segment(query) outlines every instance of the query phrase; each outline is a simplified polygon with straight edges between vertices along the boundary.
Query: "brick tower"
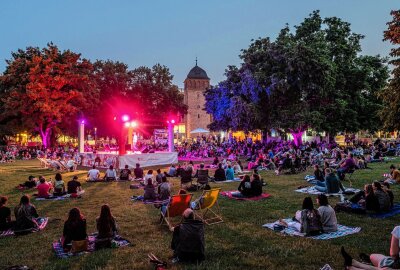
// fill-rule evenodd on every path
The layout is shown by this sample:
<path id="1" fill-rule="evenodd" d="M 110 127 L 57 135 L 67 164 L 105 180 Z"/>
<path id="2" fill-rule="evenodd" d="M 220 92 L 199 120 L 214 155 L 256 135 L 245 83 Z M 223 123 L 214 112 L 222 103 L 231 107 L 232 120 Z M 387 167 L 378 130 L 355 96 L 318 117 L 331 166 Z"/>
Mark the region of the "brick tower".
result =
<path id="1" fill-rule="evenodd" d="M 197 58 L 196 61 L 196 65 L 191 69 L 186 78 L 184 82 L 184 97 L 185 103 L 188 107 L 188 112 L 185 117 L 185 121 L 186 133 L 187 138 L 197 136 L 197 134 L 193 134 L 191 136 L 190 132 L 198 128 L 208 129 L 207 125 L 211 124 L 211 115 L 207 114 L 204 109 L 205 105 L 205 100 L 204 93 L 206 89 L 210 86 L 210 80 L 207 75 L 205 71 L 197 65 Z"/>

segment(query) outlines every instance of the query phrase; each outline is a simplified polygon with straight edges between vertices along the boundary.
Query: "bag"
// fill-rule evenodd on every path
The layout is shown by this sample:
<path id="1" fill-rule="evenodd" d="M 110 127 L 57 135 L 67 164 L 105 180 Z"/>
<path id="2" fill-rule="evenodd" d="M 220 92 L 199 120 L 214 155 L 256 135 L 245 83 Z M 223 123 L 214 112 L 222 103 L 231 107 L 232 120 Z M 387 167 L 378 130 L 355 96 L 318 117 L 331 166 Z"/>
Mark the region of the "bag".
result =
<path id="1" fill-rule="evenodd" d="M 88 242 L 85 238 L 85 240 L 77 241 L 72 241 L 71 245 L 72 243 L 71 253 L 77 253 L 85 251 L 88 249 Z"/>
<path id="2" fill-rule="evenodd" d="M 281 231 L 285 229 L 286 227 L 283 225 L 279 224 L 275 224 L 273 227 L 273 230 L 276 231 Z"/>

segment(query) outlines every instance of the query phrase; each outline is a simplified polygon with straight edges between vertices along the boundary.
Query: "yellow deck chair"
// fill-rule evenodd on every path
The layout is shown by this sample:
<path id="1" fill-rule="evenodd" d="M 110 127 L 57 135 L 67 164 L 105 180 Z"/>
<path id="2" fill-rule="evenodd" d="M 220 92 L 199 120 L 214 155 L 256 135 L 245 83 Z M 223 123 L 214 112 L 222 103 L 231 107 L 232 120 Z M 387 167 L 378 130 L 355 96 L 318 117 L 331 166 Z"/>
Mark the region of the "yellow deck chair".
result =
<path id="1" fill-rule="evenodd" d="M 220 192 L 221 188 L 213 188 L 215 189 L 208 190 L 204 190 L 203 193 L 200 198 L 199 201 L 198 205 L 195 210 L 195 216 L 202 220 L 205 224 L 210 225 L 219 223 L 223 222 L 222 216 L 220 210 L 218 202 L 218 196 Z"/>
<path id="2" fill-rule="evenodd" d="M 172 218 L 177 217 L 181 217 L 180 221 L 182 221 L 182 216 L 184 211 L 188 208 L 190 208 L 190 203 L 192 198 L 192 194 L 177 194 L 179 195 L 174 195 L 172 196 L 170 201 L 164 214 L 161 210 L 161 224 L 166 223 L 171 231 L 173 230 L 174 226 L 172 222 Z"/>

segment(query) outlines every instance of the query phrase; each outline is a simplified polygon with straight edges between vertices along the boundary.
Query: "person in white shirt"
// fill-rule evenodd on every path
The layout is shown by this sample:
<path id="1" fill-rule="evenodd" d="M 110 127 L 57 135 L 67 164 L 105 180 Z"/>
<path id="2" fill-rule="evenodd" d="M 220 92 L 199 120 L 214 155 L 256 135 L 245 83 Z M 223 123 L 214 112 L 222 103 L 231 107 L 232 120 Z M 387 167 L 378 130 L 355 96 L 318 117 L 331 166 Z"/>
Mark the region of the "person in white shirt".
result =
<path id="1" fill-rule="evenodd" d="M 117 174 L 115 169 L 114 169 L 112 165 L 110 165 L 105 174 L 105 177 L 104 177 L 106 181 L 115 181 L 117 178 Z"/>
<path id="2" fill-rule="evenodd" d="M 76 165 L 74 160 L 71 158 L 70 158 L 67 163 L 67 166 L 70 171 L 74 171 L 76 169 Z"/>
<path id="3" fill-rule="evenodd" d="M 97 181 L 100 177 L 100 171 L 95 167 L 97 166 L 93 165 L 92 169 L 88 171 L 88 172 L 87 176 L 89 181 Z"/>
<path id="4" fill-rule="evenodd" d="M 145 176 L 144 177 L 144 185 L 147 186 L 149 178 L 150 179 L 152 180 L 152 183 L 154 183 L 153 174 L 153 170 L 149 170 Z"/>

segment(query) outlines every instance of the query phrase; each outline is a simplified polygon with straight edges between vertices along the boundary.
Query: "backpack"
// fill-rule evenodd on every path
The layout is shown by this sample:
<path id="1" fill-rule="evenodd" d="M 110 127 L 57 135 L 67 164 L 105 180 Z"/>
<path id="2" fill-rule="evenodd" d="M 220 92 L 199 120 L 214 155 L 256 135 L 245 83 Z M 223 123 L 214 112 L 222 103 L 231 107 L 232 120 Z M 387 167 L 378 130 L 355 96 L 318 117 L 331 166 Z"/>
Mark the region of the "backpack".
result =
<path id="1" fill-rule="evenodd" d="M 320 218 L 319 212 L 317 210 L 313 209 L 314 210 L 303 210 L 302 213 L 302 232 L 306 234 L 307 235 L 317 235 L 321 233 L 322 231 L 322 224 Z"/>

